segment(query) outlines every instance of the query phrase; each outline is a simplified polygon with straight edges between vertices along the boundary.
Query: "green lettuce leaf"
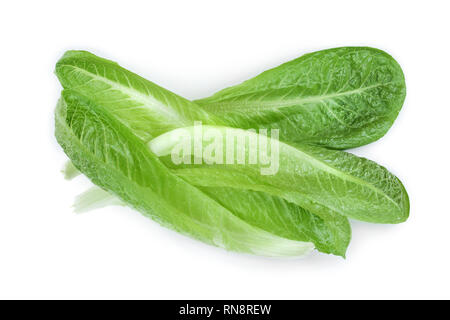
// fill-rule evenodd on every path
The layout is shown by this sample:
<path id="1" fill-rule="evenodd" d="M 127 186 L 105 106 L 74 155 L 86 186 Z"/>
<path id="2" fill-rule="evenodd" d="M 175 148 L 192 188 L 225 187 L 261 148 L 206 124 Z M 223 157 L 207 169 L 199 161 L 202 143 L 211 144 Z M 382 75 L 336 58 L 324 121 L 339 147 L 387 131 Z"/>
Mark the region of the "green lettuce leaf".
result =
<path id="1" fill-rule="evenodd" d="M 169 130 L 184 126 L 193 125 L 193 119 L 207 123 L 220 123 L 219 119 L 209 114 L 193 103 L 121 67 L 115 62 L 101 58 L 85 51 L 67 51 L 61 59 L 57 62 L 55 72 L 63 87 L 71 89 L 101 104 L 108 105 L 110 109 L 122 123 L 128 124 L 135 134 L 147 141 Z"/>
<path id="2" fill-rule="evenodd" d="M 177 175 L 194 184 L 205 187 L 234 187 L 266 192 L 283 198 L 300 206 L 325 219 L 340 214 L 347 217 L 363 221 L 377 223 L 398 223 L 406 221 L 409 214 L 409 200 L 405 189 L 399 180 L 387 170 L 374 162 L 345 152 L 307 145 L 299 145 L 293 146 L 268 137 L 267 145 L 278 145 L 277 150 L 270 150 L 279 154 L 278 170 L 269 175 L 263 173 L 268 167 L 260 163 L 252 164 L 247 160 L 242 165 L 233 159 L 235 164 L 216 164 L 207 157 L 210 146 L 221 145 L 222 151 L 218 153 L 225 155 L 228 135 L 241 138 L 246 144 L 235 146 L 234 154 L 236 160 L 241 153 L 241 159 L 250 159 L 251 148 L 249 141 L 260 141 L 261 135 L 246 130 L 217 126 L 203 126 L 203 132 L 213 131 L 221 133 L 218 137 L 223 141 L 207 138 L 208 134 L 203 134 L 200 155 L 205 161 L 197 165 L 194 160 L 187 164 L 180 163 L 174 164 L 172 157 L 172 149 L 186 139 L 191 139 L 190 146 L 194 145 L 195 127 L 179 128 L 166 133 L 152 140 L 149 145 L 153 152 L 164 159 L 167 166 L 172 167 Z M 225 157 L 221 163 L 226 163 Z"/>
<path id="3" fill-rule="evenodd" d="M 69 89 L 79 97 L 83 97 L 107 112 L 109 116 L 129 130 L 137 138 L 143 142 L 148 142 L 152 137 L 183 123 L 192 123 L 196 120 L 200 120 L 206 123 L 220 123 L 222 122 L 207 114 L 194 104 L 124 69 L 115 63 L 105 59 L 99 58 L 89 53 L 69 51 L 57 64 L 56 73 L 64 87 Z M 319 251 L 343 256 L 351 238 L 351 231 L 347 218 L 336 214 L 326 220 L 303 209 L 288 203 L 287 201 L 261 192 L 258 197 L 265 200 L 258 203 L 261 212 L 267 212 L 261 215 L 262 221 L 266 221 L 264 230 L 269 231 L 282 229 L 279 224 L 284 224 L 299 221 L 298 212 L 302 212 L 304 224 L 309 226 L 311 220 L 321 230 L 318 236 L 305 239 L 292 234 L 290 239 L 312 241 Z M 161 115 L 153 116 L 158 113 L 155 102 L 158 106 L 159 110 L 164 109 L 164 113 L 176 114 L 180 122 L 171 122 L 172 117 L 160 118 Z M 250 192 L 237 188 L 228 191 L 233 192 L 235 197 L 249 196 Z M 275 201 L 280 203 L 279 208 L 268 212 L 266 203 L 271 203 Z M 300 223 L 292 227 L 299 229 L 303 235 L 309 232 Z M 264 223 L 256 223 L 253 218 L 246 222 L 262 228 Z M 218 194 L 210 193 L 218 202 L 226 203 Z M 269 212 L 273 216 L 280 216 L 272 220 L 271 224 L 267 224 Z M 243 211 L 239 208 L 231 208 L 233 212 Z M 142 94 L 149 95 L 148 99 L 140 96 Z M 142 87 L 152 88 L 144 91 Z M 111 95 L 103 93 L 104 91 L 112 93 Z M 224 193 L 222 198 L 229 196 Z M 239 217 L 246 217 L 241 213 Z M 138 84 L 136 89 L 133 84 Z"/>
<path id="4" fill-rule="evenodd" d="M 285 144 L 280 147 L 280 169 L 275 176 L 268 177 L 260 174 L 260 167 L 234 165 L 228 166 L 191 166 L 183 169 L 173 168 L 175 174 L 199 189 L 249 224 L 285 236 L 286 229 L 283 225 L 296 220 L 291 217 L 296 212 L 305 211 L 309 219 L 301 218 L 306 223 L 318 219 L 323 222 L 320 233 L 329 235 L 307 238 L 321 251 L 343 255 L 350 238 L 350 230 L 346 216 L 365 221 L 384 223 L 397 223 L 405 220 L 409 212 L 409 204 L 407 194 L 399 181 L 385 169 L 368 160 L 359 158 L 342 152 L 327 150 L 302 144 Z M 70 89 L 80 97 L 84 97 L 125 128 L 142 143 L 149 142 L 154 151 L 155 145 L 171 145 L 174 130 L 151 141 L 151 139 L 162 133 L 199 120 L 207 124 L 217 125 L 223 122 L 203 111 L 195 104 L 153 84 L 109 61 L 85 52 L 68 52 L 57 65 L 56 72 L 64 87 Z M 251 215 L 251 211 L 242 210 L 242 205 L 252 201 L 256 195 L 266 200 L 257 203 L 261 205 L 257 212 L 262 212 L 258 219 Z M 282 203 L 284 207 L 295 206 L 284 211 L 280 218 L 276 216 L 278 210 L 272 209 L 266 214 L 264 210 L 272 207 L 266 204 L 276 202 Z M 296 224 L 292 230 L 299 230 L 298 239 L 291 235 L 294 240 L 303 239 L 307 229 Z M 245 131 L 239 129 L 225 128 L 233 130 L 238 134 Z M 233 202 L 228 199 L 249 199 Z M 166 166 L 171 167 L 170 163 L 163 159 Z M 225 192 L 213 192 L 220 189 Z"/>
<path id="5" fill-rule="evenodd" d="M 225 200 L 220 194 L 236 195 L 235 189 L 199 188 L 195 187 L 173 174 L 150 150 L 147 145 L 126 126 L 114 118 L 107 109 L 73 92 L 65 91 L 57 106 L 55 117 L 55 136 L 75 167 L 99 187 L 110 192 L 123 201 L 161 224 L 167 227 L 207 243 L 235 251 L 270 256 L 301 256 L 311 251 L 315 245 L 325 251 L 337 251 L 338 249 L 328 247 L 329 243 L 335 241 L 321 219 L 294 205 L 259 192 L 240 192 L 241 201 L 233 203 Z M 288 223 L 295 223 L 290 228 L 284 229 L 279 226 Z M 258 210 L 262 214 L 254 216 L 252 209 Z M 253 215 L 251 224 L 244 220 Z M 280 216 L 274 215 L 275 210 Z"/>
<path id="6" fill-rule="evenodd" d="M 298 142 L 318 145 L 335 149 L 343 149 L 361 146 L 383 137 L 392 125 L 402 107 L 406 92 L 404 76 L 398 63 L 389 55 L 381 50 L 365 47 L 342 47 L 310 53 L 265 72 L 240 84 L 224 89 L 209 97 L 194 101 L 206 110 L 220 118 L 229 126 L 240 128 L 274 128 L 280 130 L 280 140 L 288 142 Z"/>

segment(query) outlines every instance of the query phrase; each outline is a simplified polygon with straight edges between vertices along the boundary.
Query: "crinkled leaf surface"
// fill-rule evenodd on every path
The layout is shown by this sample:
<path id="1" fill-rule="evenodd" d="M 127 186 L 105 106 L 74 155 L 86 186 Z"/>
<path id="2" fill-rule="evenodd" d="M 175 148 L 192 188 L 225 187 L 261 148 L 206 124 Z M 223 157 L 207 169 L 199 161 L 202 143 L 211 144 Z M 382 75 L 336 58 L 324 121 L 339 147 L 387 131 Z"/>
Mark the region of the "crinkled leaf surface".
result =
<path id="1" fill-rule="evenodd" d="M 285 237 L 272 233 L 266 231 L 261 228 L 267 226 L 272 229 L 270 219 L 262 219 L 253 226 L 241 219 L 249 214 L 243 205 L 236 214 L 227 209 L 234 207 L 226 203 L 220 203 L 204 192 L 171 173 L 149 149 L 144 142 L 131 133 L 129 129 L 114 118 L 103 108 L 72 93 L 64 92 L 56 111 L 56 136 L 58 141 L 77 168 L 98 186 L 113 193 L 122 200 L 163 225 L 208 243 L 231 250 L 270 256 L 281 256 L 302 255 L 307 253 L 315 246 L 309 241 L 295 241 L 288 238 L 312 238 L 311 234 L 315 234 L 316 229 L 308 227 L 313 224 L 320 231 L 320 219 L 306 221 L 302 215 L 304 211 L 298 212 L 283 209 L 297 215 L 297 222 L 303 223 L 305 227 L 285 231 Z M 272 204 L 274 210 L 278 210 L 282 213 L 284 204 L 276 199 Z M 256 193 L 243 193 L 243 197 L 256 197 Z M 325 234 L 322 243 L 326 244 L 328 238 Z M 260 202 L 261 208 L 267 205 Z M 271 211 L 269 204 L 266 211 Z M 214 196 L 214 191 L 209 192 Z"/>
<path id="2" fill-rule="evenodd" d="M 229 126 L 240 128 L 275 128 L 280 130 L 280 140 L 313 144 L 336 149 L 345 149 L 365 145 L 382 137 L 392 125 L 402 106 L 406 93 L 405 81 L 401 68 L 391 56 L 381 50 L 365 47 L 342 47 L 310 53 L 265 72 L 241 84 L 224 89 L 209 97 L 195 101 L 209 112 L 219 117 Z"/>
<path id="3" fill-rule="evenodd" d="M 344 216 L 363 221 L 377 223 L 399 223 L 405 221 L 409 214 L 409 201 L 407 193 L 399 180 L 387 170 L 374 162 L 345 152 L 307 145 L 299 145 L 294 146 L 277 141 L 279 146 L 279 170 L 273 175 L 261 175 L 262 164 L 251 165 L 247 164 L 240 165 L 208 164 L 173 164 L 171 157 L 165 159 L 166 165 L 172 167 L 177 175 L 196 185 L 214 187 L 227 187 L 244 188 L 265 192 L 282 197 L 326 219 L 338 213 Z M 161 156 L 168 156 L 173 145 L 177 144 L 179 140 L 173 137 L 179 137 L 181 132 L 190 132 L 189 137 L 193 140 L 195 136 L 193 127 L 175 129 L 162 135 L 150 141 L 150 147 L 157 154 Z M 222 132 L 223 141 L 221 145 L 226 148 L 227 131 L 237 137 L 242 135 L 246 140 L 250 136 L 258 136 L 257 133 L 227 127 L 209 126 L 203 126 L 203 131 L 214 130 Z M 251 149 L 247 143 L 241 147 L 247 159 Z M 204 156 L 210 142 L 205 139 L 202 145 Z"/>
<path id="4" fill-rule="evenodd" d="M 336 221 L 324 220 L 302 208 L 286 201 L 279 197 L 271 196 L 266 193 L 243 189 L 220 187 L 198 187 L 203 192 L 226 208 L 235 215 L 252 225 L 264 230 L 269 228 L 271 233 L 275 234 L 287 239 L 302 241 L 311 241 L 319 252 L 330 253 L 344 257 L 350 240 L 351 230 L 347 219 L 336 219 Z M 75 197 L 74 212 L 81 213 L 108 206 L 127 205 L 110 192 L 95 186 Z M 336 228 L 336 223 L 342 223 L 341 228 Z"/>
<path id="5" fill-rule="evenodd" d="M 122 68 L 115 63 L 95 56 L 89 53 L 70 51 L 57 63 L 56 72 L 64 87 L 69 89 L 78 96 L 89 97 L 89 101 L 98 106 L 144 143 L 152 137 L 170 129 L 172 125 L 169 117 L 159 123 L 158 112 L 153 104 L 157 97 L 164 97 L 164 103 L 158 105 L 158 109 L 167 109 L 169 113 L 175 113 L 180 120 L 179 124 L 174 122 L 172 126 L 178 126 L 182 123 L 191 123 L 196 120 L 200 120 L 206 123 L 220 123 L 222 122 L 208 115 L 194 104 L 133 74 Z M 227 205 L 233 213 L 238 215 L 248 223 L 257 227 L 284 237 L 287 231 L 278 234 L 286 224 L 295 221 L 296 225 L 292 227 L 288 239 L 313 242 L 319 251 L 343 256 L 351 238 L 351 230 L 347 219 L 339 215 L 334 215 L 329 219 L 324 219 L 280 198 L 260 192 L 251 192 L 237 188 L 229 188 L 227 192 L 222 194 L 211 191 L 208 195 L 219 202 Z M 244 206 L 239 202 L 227 202 L 232 192 L 234 198 L 243 198 L 253 196 L 246 201 L 253 201 L 258 194 L 259 202 L 254 204 L 254 210 L 259 207 L 257 212 L 261 212 L 260 221 L 255 221 L 255 215 L 245 214 Z M 140 101 L 146 101 L 145 105 L 136 101 L 134 90 L 139 92 Z M 152 90 L 141 89 L 142 82 Z M 214 190 L 218 188 L 201 188 L 206 194 L 209 189 Z M 150 95 L 149 99 L 144 99 L 140 94 Z M 133 88 L 133 83 L 138 83 L 137 88 Z M 317 226 L 308 231 L 310 225 Z M 121 82 L 117 79 L 128 79 Z M 103 90 L 112 94 L 104 94 Z M 279 204 L 274 207 L 273 203 Z"/>
<path id="6" fill-rule="evenodd" d="M 348 219 L 339 215 L 335 215 L 328 218 L 324 219 L 297 205 L 285 200 L 281 197 L 271 195 L 265 192 L 260 192 L 235 186 L 231 187 L 208 187 L 199 186 L 200 189 L 242 219 L 250 224 L 285 238 L 300 241 L 305 240 L 313 242 L 317 250 L 324 253 L 330 253 L 344 257 L 351 238 L 351 228 Z"/>
<path id="7" fill-rule="evenodd" d="M 175 128 L 192 125 L 194 120 L 210 123 L 219 123 L 218 119 L 210 115 L 193 103 L 123 68 L 113 61 L 101 58 L 85 51 L 68 51 L 57 63 L 55 72 L 64 88 L 71 89 L 97 103 L 108 106 L 111 112 L 115 114 L 120 121 L 129 127 L 141 138 L 148 141 L 153 137 Z"/>

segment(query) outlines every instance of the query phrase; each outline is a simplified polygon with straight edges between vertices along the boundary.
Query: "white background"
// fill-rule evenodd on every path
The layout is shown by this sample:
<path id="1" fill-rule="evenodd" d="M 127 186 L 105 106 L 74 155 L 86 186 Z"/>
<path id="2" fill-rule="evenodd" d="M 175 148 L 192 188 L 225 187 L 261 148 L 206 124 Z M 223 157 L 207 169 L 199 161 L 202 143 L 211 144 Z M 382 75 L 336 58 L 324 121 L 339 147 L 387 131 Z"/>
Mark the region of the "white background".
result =
<path id="1" fill-rule="evenodd" d="M 180 1 L 3 1 L 0 5 L 1 178 L 0 207 L 0 298 L 224 298 L 270 298 L 450 298 L 450 262 L 449 157 L 450 25 L 448 1 Z M 401 64 L 407 79 L 407 99 L 397 121 L 387 135 L 377 142 L 354 151 L 386 166 L 404 182 L 411 200 L 411 217 L 406 223 L 398 225 L 377 225 L 353 222 L 353 237 L 346 259 L 315 253 L 304 259 L 272 259 L 231 253 L 202 244 L 163 228 L 130 209 L 113 207 L 78 215 L 73 213 L 71 207 L 74 196 L 91 186 L 87 178 L 65 181 L 60 172 L 66 158 L 53 136 L 53 110 L 61 88 L 53 72 L 55 62 L 67 49 L 84 49 L 113 60 L 172 91 L 191 99 L 207 96 L 224 87 L 238 83 L 267 69 L 311 51 L 346 45 L 366 45 L 386 50 Z"/>

